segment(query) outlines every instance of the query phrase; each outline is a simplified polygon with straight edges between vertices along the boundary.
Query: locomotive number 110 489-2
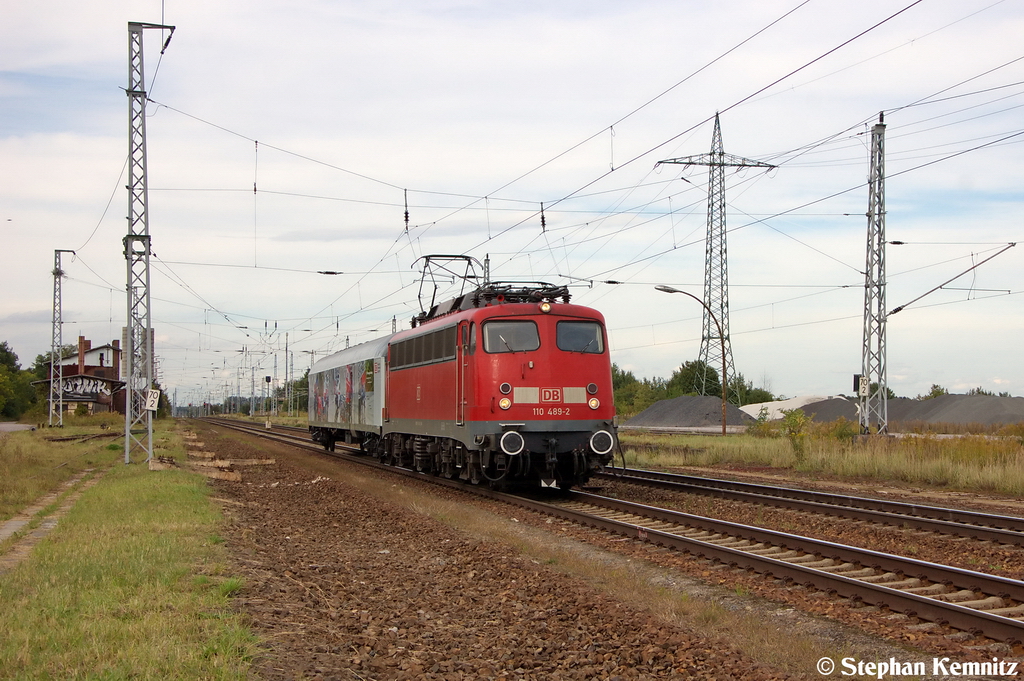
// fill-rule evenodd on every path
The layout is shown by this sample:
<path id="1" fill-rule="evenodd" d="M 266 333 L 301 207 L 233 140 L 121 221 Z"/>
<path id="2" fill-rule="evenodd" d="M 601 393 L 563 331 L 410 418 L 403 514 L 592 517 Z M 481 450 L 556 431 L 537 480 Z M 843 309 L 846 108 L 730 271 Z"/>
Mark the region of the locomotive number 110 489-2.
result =
<path id="1" fill-rule="evenodd" d="M 533 409 L 533 416 L 540 416 L 546 415 L 550 416 L 570 416 L 570 407 L 552 407 L 548 408 L 538 407 Z"/>

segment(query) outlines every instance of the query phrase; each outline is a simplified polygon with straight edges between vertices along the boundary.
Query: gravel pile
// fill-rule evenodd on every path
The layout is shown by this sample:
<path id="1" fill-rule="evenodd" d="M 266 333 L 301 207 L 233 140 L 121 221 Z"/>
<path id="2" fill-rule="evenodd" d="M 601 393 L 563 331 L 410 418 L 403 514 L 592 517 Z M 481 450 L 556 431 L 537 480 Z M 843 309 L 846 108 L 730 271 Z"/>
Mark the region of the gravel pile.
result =
<path id="1" fill-rule="evenodd" d="M 707 396 L 684 396 L 660 401 L 630 419 L 623 425 L 649 427 L 703 427 L 720 425 L 722 420 L 721 399 Z M 728 404 L 726 413 L 727 425 L 747 425 L 755 420 L 732 404 Z"/>
<path id="2" fill-rule="evenodd" d="M 997 425 L 1024 422 L 1024 397 L 1002 397 L 978 395 L 945 395 L 927 400 L 917 400 L 902 398 L 887 400 L 889 422 L 913 422 Z M 857 418 L 856 403 L 839 397 L 805 405 L 802 409 L 808 415 L 814 414 L 814 421 L 828 422 L 842 417 L 855 422 Z"/>

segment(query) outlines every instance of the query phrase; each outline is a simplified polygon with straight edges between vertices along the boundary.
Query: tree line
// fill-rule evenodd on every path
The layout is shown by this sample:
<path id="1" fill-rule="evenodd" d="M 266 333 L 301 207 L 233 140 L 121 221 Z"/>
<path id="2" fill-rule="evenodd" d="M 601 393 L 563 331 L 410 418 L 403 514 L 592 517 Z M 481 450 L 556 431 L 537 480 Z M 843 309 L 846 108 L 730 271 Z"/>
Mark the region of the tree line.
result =
<path id="1" fill-rule="evenodd" d="M 35 372 L 31 369 L 22 370 L 18 356 L 5 340 L 0 345 L 0 418 L 7 420 L 18 419 L 38 402 L 37 390 L 31 383 L 39 379 Z"/>

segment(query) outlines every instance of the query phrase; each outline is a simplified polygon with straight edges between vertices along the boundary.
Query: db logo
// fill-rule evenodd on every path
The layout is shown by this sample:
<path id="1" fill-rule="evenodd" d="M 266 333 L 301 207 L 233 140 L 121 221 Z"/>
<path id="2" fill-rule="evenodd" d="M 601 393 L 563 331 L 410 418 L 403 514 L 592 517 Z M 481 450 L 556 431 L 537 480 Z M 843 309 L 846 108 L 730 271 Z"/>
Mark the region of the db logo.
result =
<path id="1" fill-rule="evenodd" d="M 541 402 L 561 402 L 562 400 L 561 388 L 541 388 Z"/>

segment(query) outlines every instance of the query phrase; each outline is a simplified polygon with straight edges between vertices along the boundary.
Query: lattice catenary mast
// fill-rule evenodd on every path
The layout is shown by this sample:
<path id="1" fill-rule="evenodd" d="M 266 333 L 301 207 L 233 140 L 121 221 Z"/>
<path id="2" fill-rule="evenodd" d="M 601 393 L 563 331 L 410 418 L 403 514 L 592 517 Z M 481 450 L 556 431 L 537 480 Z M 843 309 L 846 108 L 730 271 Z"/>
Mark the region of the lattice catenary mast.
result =
<path id="1" fill-rule="evenodd" d="M 127 324 L 122 352 L 125 378 L 125 439 L 124 450 L 125 464 L 130 463 L 132 452 L 143 452 L 147 461 L 152 458 L 152 412 L 147 407 L 147 398 L 153 386 L 153 343 L 150 288 L 150 259 L 151 249 L 148 219 L 148 186 L 146 140 L 146 108 L 147 96 L 144 79 L 143 34 L 144 29 L 167 29 L 173 34 L 174 27 L 147 23 L 129 22 L 129 81 L 126 93 L 129 99 L 128 234 L 122 239 L 127 263 Z M 162 47 L 165 51 L 170 35 Z"/>
<path id="2" fill-rule="evenodd" d="M 880 114 L 878 123 L 873 126 L 870 151 L 870 166 L 864 308 L 862 359 L 862 373 L 859 378 L 858 392 L 859 398 L 859 418 L 861 433 L 868 434 L 874 422 L 879 434 L 887 433 L 886 328 L 885 232 L 884 155 L 884 117 Z"/>
<path id="3" fill-rule="evenodd" d="M 54 280 L 52 333 L 50 375 L 49 416 L 48 426 L 53 427 L 63 427 L 63 398 L 62 361 L 63 357 L 62 326 L 62 280 L 65 275 L 61 265 L 61 253 L 74 253 L 74 251 L 59 249 L 54 251 L 54 265 L 53 274 Z"/>
<path id="4" fill-rule="evenodd" d="M 725 153 L 722 140 L 719 117 L 716 112 L 711 153 L 665 160 L 658 163 L 709 166 L 709 171 L 704 302 L 707 307 L 703 316 L 703 331 L 699 359 L 707 367 L 713 366 L 724 353 L 727 376 L 720 377 L 728 389 L 731 397 L 737 397 L 734 385 L 729 384 L 729 376 L 736 376 L 730 340 L 729 321 L 727 250 L 726 229 L 725 167 L 749 167 L 770 169 L 776 167 L 770 164 Z M 698 375 L 697 380 L 698 391 L 703 395 L 709 394 L 705 375 Z M 718 319 L 719 324 L 715 325 L 712 315 Z"/>

